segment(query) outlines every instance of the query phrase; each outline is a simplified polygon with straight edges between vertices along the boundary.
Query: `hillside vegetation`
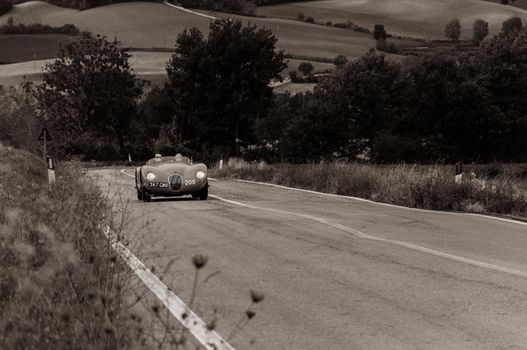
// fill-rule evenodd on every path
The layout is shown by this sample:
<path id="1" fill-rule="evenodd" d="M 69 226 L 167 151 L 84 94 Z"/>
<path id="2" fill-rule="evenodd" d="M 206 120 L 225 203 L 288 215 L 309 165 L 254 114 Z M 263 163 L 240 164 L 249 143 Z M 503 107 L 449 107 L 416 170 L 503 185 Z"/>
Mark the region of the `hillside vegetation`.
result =
<path id="1" fill-rule="evenodd" d="M 491 33 L 498 32 L 501 28 L 502 22 L 511 17 L 517 16 L 527 21 L 527 11 L 511 6 L 505 6 L 500 4 L 478 0 L 429 0 L 425 1 L 407 0 L 377 0 L 373 1 L 351 0 L 323 0 L 262 7 L 257 9 L 257 14 L 272 17 L 295 18 L 300 12 L 324 23 L 328 21 L 341 22 L 351 21 L 359 25 L 372 29 L 375 24 L 384 24 L 388 32 L 393 34 L 417 37 L 434 38 L 444 38 L 444 26 L 453 18 L 459 18 L 462 26 L 462 38 L 469 38 L 471 34 L 471 27 L 475 19 L 480 18 L 489 22 Z"/>
<path id="2" fill-rule="evenodd" d="M 360 197 L 371 200 L 414 208 L 482 213 L 504 214 L 527 218 L 527 182 L 525 176 L 527 169 L 526 165 L 508 166 L 496 166 L 503 170 L 497 174 L 490 171 L 493 167 L 472 167 L 479 174 L 479 179 L 471 180 L 469 173 L 465 174 L 463 183 L 456 184 L 454 180 L 454 166 L 442 165 L 427 166 L 405 165 L 377 165 L 335 162 L 327 163 L 294 165 L 282 164 L 270 165 L 254 164 L 232 159 L 224 170 L 213 169 L 214 177 L 241 179 L 266 182 L 291 187 L 318 191 L 326 193 Z M 515 174 L 514 169 L 519 167 L 519 172 Z"/>
<path id="3" fill-rule="evenodd" d="M 0 144 L 0 156 L 2 160 L 0 190 L 2 201 L 0 205 L 0 317 L 0 349 L 95 349 L 130 348 L 135 341 L 136 333 L 130 318 L 129 310 L 124 306 L 128 275 L 103 236 L 100 225 L 105 219 L 106 205 L 95 185 L 83 180 L 81 174 L 61 166 L 55 187 L 50 191 L 45 174 L 45 163 L 36 155 Z"/>

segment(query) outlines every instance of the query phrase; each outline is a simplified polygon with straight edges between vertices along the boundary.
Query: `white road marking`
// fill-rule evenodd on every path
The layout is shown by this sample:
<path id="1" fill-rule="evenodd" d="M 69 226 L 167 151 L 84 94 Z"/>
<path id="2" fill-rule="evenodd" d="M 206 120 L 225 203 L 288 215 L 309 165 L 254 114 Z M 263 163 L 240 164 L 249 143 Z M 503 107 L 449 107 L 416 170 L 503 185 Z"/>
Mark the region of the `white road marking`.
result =
<path id="1" fill-rule="evenodd" d="M 164 0 L 164 4 L 171 7 L 178 9 L 178 10 L 186 12 L 203 17 L 214 20 L 216 20 L 219 18 L 212 16 L 208 15 L 194 11 L 187 9 L 183 7 L 172 4 L 165 1 Z"/>
<path id="2" fill-rule="evenodd" d="M 387 243 L 403 247 L 436 256 L 467 264 L 496 271 L 519 276 L 527 278 L 527 272 L 508 268 L 479 261 L 462 257 L 444 252 L 428 248 L 407 242 L 382 238 L 374 236 L 341 224 L 333 222 L 327 219 L 310 215 L 272 208 L 261 207 L 236 201 L 230 200 L 214 195 L 208 195 L 211 197 L 235 205 L 251 209 L 267 211 L 286 215 L 299 217 L 307 219 L 333 227 L 337 229 L 351 234 L 357 237 L 364 239 Z"/>
<path id="3" fill-rule="evenodd" d="M 118 239 L 114 232 L 113 233 L 107 226 L 103 231 L 111 243 L 113 248 L 119 254 L 132 270 L 171 313 L 206 349 L 217 350 L 234 350 L 234 348 L 228 343 L 215 331 L 208 329 L 206 323 L 198 316 L 173 292 L 153 273 L 123 244 Z M 125 169 L 121 169 L 121 173 L 134 179 L 134 175 L 126 173 Z"/>
<path id="4" fill-rule="evenodd" d="M 295 191 L 338 198 L 363 202 L 382 206 L 416 211 L 452 215 L 472 216 L 516 224 L 524 226 L 527 226 L 527 222 L 503 218 L 480 214 L 471 213 L 453 212 L 417 208 L 413 208 L 397 205 L 379 202 L 358 197 L 334 194 L 315 191 L 291 187 L 269 183 L 237 179 L 233 179 L 232 181 L 254 184 L 273 187 Z"/>
<path id="5" fill-rule="evenodd" d="M 129 174 L 126 172 L 126 169 L 121 169 L 120 172 L 125 175 L 127 176 L 135 179 L 135 175 Z"/>
<path id="6" fill-rule="evenodd" d="M 288 211 L 272 208 L 261 207 L 227 199 L 214 195 L 209 195 L 209 197 L 218 199 L 224 202 L 254 210 L 263 210 L 276 213 L 304 218 L 330 226 L 353 235 L 360 238 L 392 244 L 436 256 L 471 265 L 496 271 L 527 278 L 527 272 L 508 268 L 479 261 L 428 248 L 407 242 L 382 238 L 374 236 L 341 224 L 333 222 L 327 219 L 305 214 Z M 300 191 L 314 194 L 331 196 L 342 198 L 355 199 L 371 203 L 399 208 L 413 209 L 415 208 L 410 208 L 381 203 L 376 202 L 360 198 L 338 195 L 288 187 L 279 185 L 243 180 L 235 180 L 237 181 Z M 471 215 L 524 225 L 527 223 L 506 219 L 496 218 L 484 215 L 460 213 L 440 212 L 447 214 Z M 134 176 L 126 173 L 124 168 L 121 172 L 127 176 L 134 177 Z M 436 211 L 420 209 L 414 209 L 419 210 L 436 213 Z"/>

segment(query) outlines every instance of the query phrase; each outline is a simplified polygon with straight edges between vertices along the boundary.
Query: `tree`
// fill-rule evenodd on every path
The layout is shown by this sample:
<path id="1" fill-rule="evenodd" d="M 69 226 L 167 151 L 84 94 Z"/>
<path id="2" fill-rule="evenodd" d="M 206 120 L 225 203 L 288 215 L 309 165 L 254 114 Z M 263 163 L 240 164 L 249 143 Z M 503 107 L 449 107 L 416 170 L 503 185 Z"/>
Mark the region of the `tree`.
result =
<path id="1" fill-rule="evenodd" d="M 333 63 L 336 67 L 341 67 L 347 63 L 348 63 L 347 57 L 343 55 L 339 55 L 334 58 Z"/>
<path id="2" fill-rule="evenodd" d="M 119 42 L 115 41 L 110 42 L 104 37 L 87 35 L 79 41 L 60 49 L 57 60 L 53 63 L 47 65 L 43 78 L 44 82 L 39 88 L 37 97 L 44 121 L 54 132 L 55 139 L 60 139 L 65 147 L 75 144 L 89 145 L 100 144 L 112 145 L 115 139 L 122 155 L 125 151 L 125 144 L 130 122 L 137 112 L 137 99 L 142 93 L 144 82 L 136 78 L 132 72 L 128 61 L 130 56 L 124 49 L 119 47 Z"/>
<path id="3" fill-rule="evenodd" d="M 265 115 L 273 99 L 273 92 L 269 84 L 272 79 L 281 79 L 280 74 L 285 67 L 283 52 L 275 50 L 276 39 L 270 30 L 260 29 L 253 25 L 243 26 L 241 22 L 228 19 L 211 22 L 208 38 L 204 37 L 201 31 L 196 28 L 184 31 L 177 39 L 176 52 L 167 64 L 168 80 L 166 87 L 168 94 L 172 96 L 177 106 L 177 125 L 181 128 L 184 138 L 192 141 L 191 147 L 211 155 L 215 153 L 236 154 L 240 140 L 244 142 L 251 142 L 253 138 L 253 120 L 260 115 Z"/>
<path id="4" fill-rule="evenodd" d="M 303 62 L 299 65 L 298 69 L 303 75 L 305 77 L 309 76 L 313 73 L 314 69 L 314 67 L 311 63 L 307 62 Z"/>
<path id="5" fill-rule="evenodd" d="M 384 25 L 380 24 L 376 24 L 374 28 L 373 36 L 375 40 L 385 40 L 387 37 L 387 33 L 385 30 Z"/>
<path id="6" fill-rule="evenodd" d="M 489 23 L 481 19 L 476 19 L 473 25 L 473 42 L 478 45 L 488 36 L 489 32 Z"/>
<path id="7" fill-rule="evenodd" d="M 458 19 L 454 19 L 446 25 L 445 30 L 445 36 L 451 40 L 451 41 L 455 42 L 459 40 L 461 33 L 461 27 L 460 22 Z"/>
<path id="8" fill-rule="evenodd" d="M 519 31 L 523 28 L 523 24 L 521 18 L 517 17 L 513 17 L 503 22 L 502 31 L 505 35 L 510 34 Z"/>
<path id="9" fill-rule="evenodd" d="M 9 2 L 5 0 L 0 0 L 0 16 L 5 14 L 9 12 L 12 9 L 13 5 Z"/>

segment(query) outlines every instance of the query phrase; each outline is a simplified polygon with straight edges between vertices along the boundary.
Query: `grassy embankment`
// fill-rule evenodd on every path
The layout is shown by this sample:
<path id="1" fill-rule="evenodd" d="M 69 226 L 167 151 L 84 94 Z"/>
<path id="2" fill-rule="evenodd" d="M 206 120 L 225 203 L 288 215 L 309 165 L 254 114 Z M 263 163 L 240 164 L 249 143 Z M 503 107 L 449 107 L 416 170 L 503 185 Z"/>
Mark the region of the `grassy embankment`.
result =
<path id="1" fill-rule="evenodd" d="M 28 152 L 0 146 L 0 177 L 0 194 L 2 198 L 0 205 L 0 336 L 0 349 L 98 349 L 131 347 L 137 340 L 137 324 L 130 316 L 125 306 L 125 293 L 130 276 L 102 234 L 100 224 L 109 218 L 105 201 L 98 190 L 72 169 L 67 169 L 58 173 L 56 186 L 50 191 L 47 182 L 44 162 Z"/>
<path id="2" fill-rule="evenodd" d="M 498 165 L 476 166 L 468 170 L 464 180 L 460 185 L 454 182 L 454 166 L 372 165 L 355 163 L 349 164 L 336 162 L 327 164 L 290 165 L 284 164 L 276 165 L 250 164 L 242 162 L 231 162 L 222 172 L 214 168 L 211 172 L 212 177 L 244 179 L 259 181 L 335 194 L 355 196 L 381 202 L 416 208 L 509 215 L 527 218 L 527 165 Z M 478 179 L 473 181 L 469 180 L 472 170 L 478 175 Z"/>

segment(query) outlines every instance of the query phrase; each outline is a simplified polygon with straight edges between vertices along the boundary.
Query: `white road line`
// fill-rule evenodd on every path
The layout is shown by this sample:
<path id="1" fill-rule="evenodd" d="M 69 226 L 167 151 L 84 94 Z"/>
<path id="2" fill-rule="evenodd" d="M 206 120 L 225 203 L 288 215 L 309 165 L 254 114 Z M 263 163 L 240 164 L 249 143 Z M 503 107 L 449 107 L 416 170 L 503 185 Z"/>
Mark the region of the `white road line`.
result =
<path id="1" fill-rule="evenodd" d="M 153 273 L 123 244 L 118 240 L 116 235 L 107 226 L 103 231 L 111 243 L 113 248 L 119 254 L 132 270 L 173 315 L 206 349 L 217 350 L 234 350 L 234 348 L 221 337 L 217 332 L 208 329 L 206 323 L 198 316 L 173 292 Z M 127 173 L 123 168 L 120 173 L 133 178 L 135 176 Z"/>
<path id="2" fill-rule="evenodd" d="M 496 271 L 527 278 L 527 272 L 508 268 L 462 257 L 402 241 L 386 239 L 374 236 L 338 223 L 333 222 L 327 219 L 310 215 L 270 208 L 262 207 L 226 199 L 215 195 L 209 195 L 209 197 L 218 199 L 224 202 L 254 210 L 263 210 L 276 213 L 304 218 L 330 226 L 342 231 L 349 233 L 359 238 L 382 242 L 403 247 L 417 251 L 459 262 Z M 355 199 L 355 197 L 351 197 L 324 193 L 308 190 L 298 189 L 279 185 L 242 180 L 237 181 L 263 185 L 310 193 L 319 194 L 337 197 Z M 497 218 L 481 215 L 473 214 L 477 216 L 520 224 L 525 224 L 525 223 L 512 220 Z M 382 205 L 384 203 L 379 203 L 359 198 L 356 199 Z M 121 173 L 131 177 L 135 176 L 126 173 L 124 168 Z M 472 215 L 470 214 L 442 212 L 449 214 Z M 399 208 L 414 209 L 399 206 L 389 205 L 390 206 Z M 435 213 L 437 211 L 426 210 L 426 211 Z"/>
<path id="3" fill-rule="evenodd" d="M 295 191 L 338 198 L 346 199 L 368 203 L 375 205 L 415 211 L 443 214 L 452 215 L 471 216 L 510 223 L 527 226 L 527 222 L 503 218 L 480 214 L 471 213 L 451 212 L 417 208 L 413 208 L 397 205 L 379 202 L 374 201 L 358 197 L 340 195 L 309 190 L 268 183 L 237 179 L 231 179 L 234 181 L 273 187 Z"/>
<path id="4" fill-rule="evenodd" d="M 183 7 L 172 4 L 168 2 L 164 1 L 164 4 L 171 7 L 175 8 L 181 11 L 182 11 L 196 15 L 210 19 L 215 20 L 219 19 L 218 18 L 213 16 L 208 15 L 190 10 Z"/>
<path id="5" fill-rule="evenodd" d="M 135 175 L 129 174 L 126 172 L 126 169 L 121 169 L 120 172 L 125 175 L 127 176 L 135 179 Z"/>
<path id="6" fill-rule="evenodd" d="M 288 211 L 272 208 L 261 207 L 231 200 L 226 199 L 215 195 L 208 195 L 211 197 L 235 205 L 251 209 L 272 212 L 286 215 L 299 217 L 307 219 L 333 227 L 337 229 L 351 234 L 357 237 L 364 239 L 382 242 L 403 247 L 424 253 L 463 263 L 500 272 L 527 278 L 527 272 L 521 271 L 466 258 L 421 246 L 403 241 L 393 240 L 377 237 L 349 227 L 344 225 L 333 222 L 327 219 L 305 214 Z"/>

